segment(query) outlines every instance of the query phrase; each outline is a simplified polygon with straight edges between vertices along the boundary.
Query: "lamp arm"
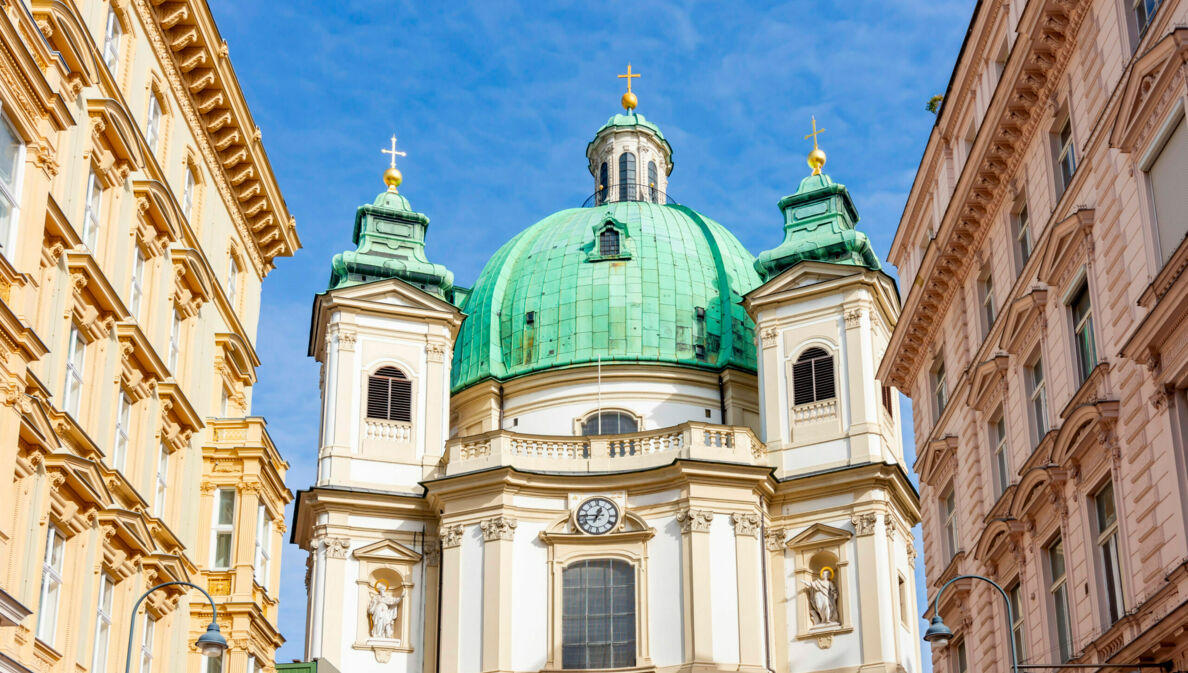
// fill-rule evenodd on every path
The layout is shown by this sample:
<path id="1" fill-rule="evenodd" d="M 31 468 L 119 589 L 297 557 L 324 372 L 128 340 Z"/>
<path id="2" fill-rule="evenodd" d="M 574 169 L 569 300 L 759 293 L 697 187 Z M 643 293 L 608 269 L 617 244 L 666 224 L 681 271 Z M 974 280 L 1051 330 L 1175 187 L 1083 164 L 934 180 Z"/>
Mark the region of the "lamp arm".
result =
<path id="1" fill-rule="evenodd" d="M 157 590 L 168 586 L 179 585 L 187 586 L 198 590 L 209 601 L 212 608 L 212 623 L 217 623 L 217 607 L 211 596 L 201 587 L 193 583 L 182 581 L 169 581 L 152 587 L 138 598 L 134 606 L 130 624 L 126 662 L 125 673 L 130 673 L 132 651 L 134 640 L 134 634 L 137 614 L 140 606 L 145 599 L 152 593 Z"/>
<path id="2" fill-rule="evenodd" d="M 942 585 L 933 601 L 934 609 L 933 617 L 939 616 L 939 602 L 944 590 L 950 585 L 959 580 L 966 579 L 974 579 L 983 581 L 993 586 L 1002 597 L 1006 606 L 1006 613 L 1008 625 L 1008 632 L 1012 669 L 1013 673 L 1019 673 L 1017 657 L 1017 652 L 1013 627 L 1014 620 L 1013 613 L 1009 597 L 1005 591 L 999 584 L 984 576 L 973 574 L 967 574 L 954 577 Z"/>

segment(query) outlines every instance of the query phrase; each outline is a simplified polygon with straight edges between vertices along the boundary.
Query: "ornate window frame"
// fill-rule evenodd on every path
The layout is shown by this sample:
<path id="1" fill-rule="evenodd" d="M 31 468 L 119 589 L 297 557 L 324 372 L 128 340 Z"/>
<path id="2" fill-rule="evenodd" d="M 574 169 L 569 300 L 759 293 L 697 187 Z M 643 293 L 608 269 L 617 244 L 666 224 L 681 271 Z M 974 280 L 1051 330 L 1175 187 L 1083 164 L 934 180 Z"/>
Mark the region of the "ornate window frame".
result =
<path id="1" fill-rule="evenodd" d="M 361 370 L 357 391 L 359 403 L 357 419 L 360 429 L 359 451 L 364 456 L 382 454 L 386 459 L 403 460 L 414 460 L 416 441 L 421 428 L 418 421 L 421 410 L 421 395 L 426 384 L 418 369 L 404 360 L 389 356 L 382 356 L 366 364 Z M 394 367 L 401 371 L 410 382 L 410 409 L 408 422 L 370 418 L 367 411 L 370 378 L 383 367 Z M 340 349 L 354 349 L 357 337 L 355 333 L 342 331 L 339 335 Z"/>

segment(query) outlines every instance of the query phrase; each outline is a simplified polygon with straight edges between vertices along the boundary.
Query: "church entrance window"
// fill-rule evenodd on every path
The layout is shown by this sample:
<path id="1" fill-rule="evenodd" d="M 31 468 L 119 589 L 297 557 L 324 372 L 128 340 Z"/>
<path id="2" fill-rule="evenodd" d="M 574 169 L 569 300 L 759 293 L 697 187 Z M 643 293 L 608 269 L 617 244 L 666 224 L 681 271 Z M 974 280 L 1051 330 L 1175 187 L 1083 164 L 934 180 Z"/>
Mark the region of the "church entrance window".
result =
<path id="1" fill-rule="evenodd" d="M 794 405 L 801 405 L 836 397 L 832 356 L 819 346 L 808 349 L 801 354 L 793 366 Z"/>
<path id="2" fill-rule="evenodd" d="M 615 411 L 595 413 L 582 422 L 581 431 L 582 436 L 589 436 L 633 433 L 639 431 L 637 419 L 627 413 Z"/>
<path id="3" fill-rule="evenodd" d="M 620 201 L 632 201 L 636 200 L 636 158 L 634 154 L 630 152 L 623 152 L 619 158 L 619 192 L 618 197 Z"/>
<path id="4" fill-rule="evenodd" d="M 405 422 L 411 422 L 411 382 L 402 371 L 394 367 L 383 367 L 368 379 L 367 418 Z"/>
<path id="5" fill-rule="evenodd" d="M 563 669 L 599 669 L 633 667 L 636 662 L 635 571 L 629 562 L 613 559 L 589 559 L 574 563 L 563 570 L 563 623 L 562 627 Z"/>

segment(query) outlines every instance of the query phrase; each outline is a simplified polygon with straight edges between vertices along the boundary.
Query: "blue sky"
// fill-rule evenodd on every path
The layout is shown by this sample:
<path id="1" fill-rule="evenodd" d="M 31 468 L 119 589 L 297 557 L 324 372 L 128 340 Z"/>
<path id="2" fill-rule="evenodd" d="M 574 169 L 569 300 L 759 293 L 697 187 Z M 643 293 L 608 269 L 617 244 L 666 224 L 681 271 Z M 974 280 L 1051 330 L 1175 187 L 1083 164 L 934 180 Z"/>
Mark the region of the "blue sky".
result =
<path id="1" fill-rule="evenodd" d="M 943 93 L 974 5 L 971 0 L 721 3 L 642 0 L 635 2 L 346 2 L 210 0 L 215 16 L 305 247 L 293 259 L 281 259 L 265 284 L 258 347 L 262 362 L 252 412 L 267 417 L 271 434 L 291 466 L 287 482 L 294 491 L 308 487 L 314 478 L 319 393 L 317 364 L 305 355 L 312 297 L 327 286 L 330 256 L 349 247 L 355 208 L 381 192 L 386 157 L 379 152 L 394 132 L 408 156 L 399 162 L 406 180 L 400 191 L 430 218 L 428 258 L 452 268 L 460 285 L 472 284 L 486 260 L 506 239 L 552 212 L 579 205 L 594 189 L 583 152 L 593 133 L 618 108 L 626 62 L 643 76 L 634 82 L 641 112 L 661 127 L 675 150 L 669 195 L 727 225 L 754 255 L 779 243 L 782 220 L 775 204 L 805 177 L 811 114 L 817 117 L 831 177 L 849 187 L 877 253 L 885 257 L 934 118 L 923 107 L 932 94 Z M 281 663 L 303 656 L 305 552 L 287 544 L 283 556 L 281 629 L 288 642 L 277 655 Z"/>

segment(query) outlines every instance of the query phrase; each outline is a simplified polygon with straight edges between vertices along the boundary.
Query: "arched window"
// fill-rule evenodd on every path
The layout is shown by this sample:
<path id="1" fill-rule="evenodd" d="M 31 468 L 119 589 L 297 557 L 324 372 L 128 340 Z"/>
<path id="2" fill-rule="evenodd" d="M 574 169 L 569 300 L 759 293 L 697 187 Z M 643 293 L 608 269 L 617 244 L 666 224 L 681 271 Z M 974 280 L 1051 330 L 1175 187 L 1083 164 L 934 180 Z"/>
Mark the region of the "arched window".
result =
<path id="1" fill-rule="evenodd" d="M 582 423 L 581 434 L 586 436 L 633 433 L 638 431 L 638 424 L 636 419 L 629 414 L 617 411 L 607 411 L 591 415 Z"/>
<path id="2" fill-rule="evenodd" d="M 608 166 L 606 162 L 602 162 L 599 171 L 599 181 L 597 187 L 597 195 L 596 202 L 599 204 L 605 203 L 608 189 Z"/>
<path id="3" fill-rule="evenodd" d="M 631 201 L 636 199 L 636 158 L 634 154 L 629 152 L 623 152 L 619 158 L 619 201 Z"/>
<path id="4" fill-rule="evenodd" d="M 367 417 L 372 419 L 411 422 L 411 382 L 402 371 L 394 367 L 383 367 L 368 378 Z"/>
<path id="5" fill-rule="evenodd" d="M 606 257 L 614 257 L 620 255 L 620 240 L 619 231 L 609 226 L 600 232 L 599 237 L 599 256 Z"/>
<path id="6" fill-rule="evenodd" d="M 832 356 L 820 347 L 812 347 L 803 352 L 793 366 L 794 405 L 800 405 L 836 397 Z"/>
<path id="7" fill-rule="evenodd" d="M 649 161 L 648 166 L 648 178 L 649 200 L 654 203 L 658 203 L 658 188 L 657 184 L 658 176 L 656 165 L 654 161 Z"/>
<path id="8" fill-rule="evenodd" d="M 563 608 L 562 613 L 563 669 L 600 669 L 633 667 L 636 663 L 635 571 L 631 563 L 616 559 L 591 559 L 576 562 L 565 568 L 562 577 Z"/>

